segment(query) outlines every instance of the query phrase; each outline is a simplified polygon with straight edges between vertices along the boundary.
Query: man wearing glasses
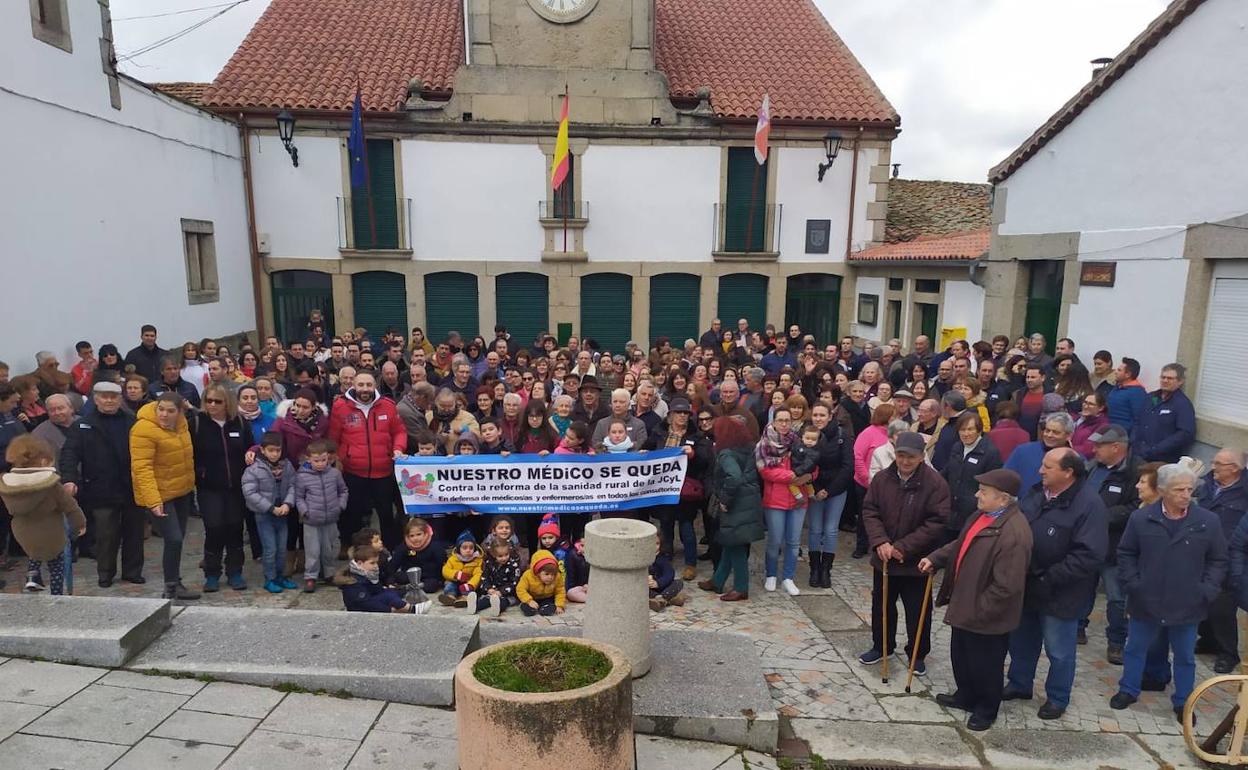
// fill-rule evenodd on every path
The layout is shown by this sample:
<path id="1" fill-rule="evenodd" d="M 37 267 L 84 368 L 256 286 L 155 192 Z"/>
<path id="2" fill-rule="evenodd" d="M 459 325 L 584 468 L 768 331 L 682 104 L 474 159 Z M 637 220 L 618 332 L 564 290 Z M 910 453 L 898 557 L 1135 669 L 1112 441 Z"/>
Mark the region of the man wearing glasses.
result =
<path id="1" fill-rule="evenodd" d="M 1143 460 L 1171 463 L 1177 462 L 1193 443 L 1195 434 L 1195 419 L 1193 405 L 1182 389 L 1185 378 L 1185 367 L 1177 363 L 1171 363 L 1162 368 L 1160 379 L 1160 389 L 1151 393 L 1134 431 L 1133 438 L 1137 452 Z"/>
<path id="2" fill-rule="evenodd" d="M 1248 482 L 1244 478 L 1245 454 L 1237 449 L 1224 448 L 1215 455 L 1212 464 L 1212 471 L 1200 488 L 1196 497 L 1199 506 L 1217 514 L 1228 541 L 1234 540 L 1233 536 L 1248 510 Z M 1213 652 L 1216 656 L 1214 670 L 1218 674 L 1232 673 L 1239 664 L 1239 642 L 1237 630 L 1237 601 L 1235 585 L 1242 582 L 1243 576 L 1228 576 L 1227 583 L 1209 608 L 1208 619 L 1200 624 L 1197 651 Z"/>

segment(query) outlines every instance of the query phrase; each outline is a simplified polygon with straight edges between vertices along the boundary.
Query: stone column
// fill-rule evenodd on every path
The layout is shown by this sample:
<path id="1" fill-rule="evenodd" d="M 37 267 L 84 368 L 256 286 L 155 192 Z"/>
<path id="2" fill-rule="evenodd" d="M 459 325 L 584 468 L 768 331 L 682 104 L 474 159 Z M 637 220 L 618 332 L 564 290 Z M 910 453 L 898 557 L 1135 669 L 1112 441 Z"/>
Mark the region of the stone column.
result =
<path id="1" fill-rule="evenodd" d="M 651 631 L 648 602 L 647 571 L 655 557 L 657 529 L 652 523 L 625 518 L 611 518 L 590 522 L 585 528 L 585 556 L 591 567 L 589 588 L 591 599 L 585 606 L 583 637 L 619 647 L 632 663 L 632 678 L 644 676 L 651 668 Z"/>

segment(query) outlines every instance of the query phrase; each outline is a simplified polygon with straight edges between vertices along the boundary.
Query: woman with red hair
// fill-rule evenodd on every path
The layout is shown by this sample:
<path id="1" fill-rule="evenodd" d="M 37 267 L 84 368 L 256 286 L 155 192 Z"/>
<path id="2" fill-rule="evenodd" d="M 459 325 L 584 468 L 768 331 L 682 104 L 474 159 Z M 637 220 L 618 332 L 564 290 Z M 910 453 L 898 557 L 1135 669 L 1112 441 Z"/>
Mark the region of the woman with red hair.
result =
<path id="1" fill-rule="evenodd" d="M 749 578 L 748 567 L 749 544 L 765 537 L 762 521 L 762 501 L 761 486 L 753 454 L 754 443 L 749 429 L 741 416 L 726 416 L 715 419 L 713 432 L 716 460 L 711 484 L 712 500 L 720 524 L 714 538 L 722 548 L 722 555 L 711 579 L 700 581 L 697 585 L 704 590 L 720 593 L 722 601 L 740 601 L 748 599 Z M 723 592 L 731 575 L 732 590 Z"/>

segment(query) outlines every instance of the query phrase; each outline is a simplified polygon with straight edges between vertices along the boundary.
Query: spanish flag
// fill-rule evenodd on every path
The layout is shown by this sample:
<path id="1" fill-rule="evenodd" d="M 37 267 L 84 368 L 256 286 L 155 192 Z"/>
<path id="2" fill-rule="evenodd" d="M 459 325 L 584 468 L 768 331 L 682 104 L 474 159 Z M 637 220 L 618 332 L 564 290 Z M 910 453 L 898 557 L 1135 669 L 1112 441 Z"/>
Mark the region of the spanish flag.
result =
<path id="1" fill-rule="evenodd" d="M 569 168 L 569 98 L 566 88 L 563 103 L 551 171 L 551 184 L 552 190 L 558 190 L 563 184 L 567 176 Z"/>

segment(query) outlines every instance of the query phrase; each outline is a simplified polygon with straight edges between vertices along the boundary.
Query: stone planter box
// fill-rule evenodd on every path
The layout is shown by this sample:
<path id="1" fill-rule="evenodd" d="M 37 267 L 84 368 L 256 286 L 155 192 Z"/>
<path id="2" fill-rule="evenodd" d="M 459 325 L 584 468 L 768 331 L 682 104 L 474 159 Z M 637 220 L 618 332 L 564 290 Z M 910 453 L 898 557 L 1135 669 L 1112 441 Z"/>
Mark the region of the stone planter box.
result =
<path id="1" fill-rule="evenodd" d="M 618 648 L 597 642 L 572 639 L 565 640 L 592 648 L 607 656 L 613 668 L 601 681 L 578 689 L 545 693 L 521 693 L 504 691 L 483 684 L 473 675 L 473 667 L 483 655 L 505 648 L 549 639 L 520 639 L 481 649 L 464 658 L 455 671 L 455 690 L 459 767 L 477 770 L 514 770 L 555 767 L 590 768 L 597 770 L 634 770 L 633 702 L 631 668 L 628 659 Z"/>

